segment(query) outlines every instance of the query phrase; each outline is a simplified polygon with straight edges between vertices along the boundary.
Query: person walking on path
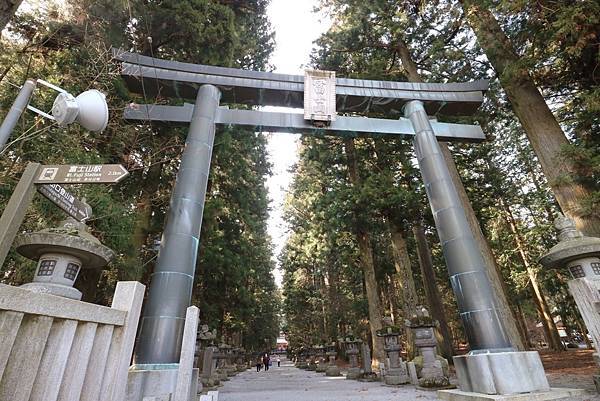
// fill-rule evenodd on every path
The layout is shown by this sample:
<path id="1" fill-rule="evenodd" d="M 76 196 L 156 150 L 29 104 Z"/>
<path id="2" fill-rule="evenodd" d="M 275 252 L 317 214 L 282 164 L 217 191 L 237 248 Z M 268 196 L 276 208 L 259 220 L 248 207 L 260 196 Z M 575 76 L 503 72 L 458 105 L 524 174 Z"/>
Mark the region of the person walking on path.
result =
<path id="1" fill-rule="evenodd" d="M 262 358 L 259 356 L 257 360 L 256 365 L 257 372 L 260 372 L 262 365 Z"/>
<path id="2" fill-rule="evenodd" d="M 262 361 L 265 368 L 265 371 L 267 371 L 269 370 L 269 366 L 270 360 L 268 353 L 265 353 Z"/>
<path id="3" fill-rule="evenodd" d="M 277 366 L 280 367 L 281 360 L 279 354 L 277 357 Z"/>

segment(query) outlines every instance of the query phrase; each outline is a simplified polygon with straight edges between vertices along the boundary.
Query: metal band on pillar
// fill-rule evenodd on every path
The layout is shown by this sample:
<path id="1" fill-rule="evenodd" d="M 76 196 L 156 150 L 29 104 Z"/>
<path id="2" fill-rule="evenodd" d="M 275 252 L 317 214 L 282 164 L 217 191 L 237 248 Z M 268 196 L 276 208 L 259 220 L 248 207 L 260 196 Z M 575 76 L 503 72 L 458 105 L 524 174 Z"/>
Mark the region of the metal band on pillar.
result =
<path id="1" fill-rule="evenodd" d="M 179 359 L 186 309 L 190 304 L 203 211 L 215 133 L 215 117 L 220 99 L 220 91 L 213 85 L 203 85 L 198 92 L 187 139 L 171 200 L 156 267 L 151 279 L 148 297 L 141 322 L 138 347 L 136 351 L 135 360 L 136 365 L 177 363 Z"/>
<path id="2" fill-rule="evenodd" d="M 405 106 L 404 113 L 410 120 L 416 133 L 414 140 L 415 151 L 442 247 L 454 293 L 457 298 L 458 307 L 472 352 L 483 351 L 506 351 L 512 349 L 493 299 L 492 287 L 485 271 L 484 261 L 472 234 L 445 162 L 426 112 L 421 101 L 411 101 Z"/>

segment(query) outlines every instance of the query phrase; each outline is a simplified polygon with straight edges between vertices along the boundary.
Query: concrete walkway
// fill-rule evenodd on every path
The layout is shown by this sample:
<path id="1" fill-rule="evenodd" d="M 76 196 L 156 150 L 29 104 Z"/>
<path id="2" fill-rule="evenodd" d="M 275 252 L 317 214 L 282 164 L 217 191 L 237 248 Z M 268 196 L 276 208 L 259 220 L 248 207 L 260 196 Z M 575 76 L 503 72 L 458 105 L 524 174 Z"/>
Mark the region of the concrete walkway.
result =
<path id="1" fill-rule="evenodd" d="M 343 377 L 327 377 L 322 373 L 318 373 L 295 368 L 291 362 L 283 360 L 280 368 L 274 366 L 268 371 L 257 372 L 253 369 L 245 371 L 232 378 L 219 388 L 219 401 L 400 401 L 427 401 L 438 400 L 435 391 L 429 391 L 417 390 L 414 386 L 408 385 L 395 387 L 384 385 L 380 382 L 360 382 L 353 380 L 347 380 Z M 571 398 L 562 400 L 577 401 L 600 400 L 596 394 L 583 397 Z M 569 386 L 564 383 L 555 383 L 551 381 L 551 385 L 569 387 L 583 387 L 577 384 Z"/>
<path id="2" fill-rule="evenodd" d="M 412 386 L 393 387 L 384 385 L 379 382 L 360 382 L 353 380 L 347 380 L 343 377 L 327 377 L 322 373 L 307 371 L 295 368 L 291 362 L 283 360 L 280 369 L 273 365 L 268 372 L 262 371 L 257 373 L 255 369 L 243 372 L 227 381 L 219 390 L 219 401 L 386 401 L 411 400 L 422 401 L 437 400 L 435 392 L 417 390 Z"/>

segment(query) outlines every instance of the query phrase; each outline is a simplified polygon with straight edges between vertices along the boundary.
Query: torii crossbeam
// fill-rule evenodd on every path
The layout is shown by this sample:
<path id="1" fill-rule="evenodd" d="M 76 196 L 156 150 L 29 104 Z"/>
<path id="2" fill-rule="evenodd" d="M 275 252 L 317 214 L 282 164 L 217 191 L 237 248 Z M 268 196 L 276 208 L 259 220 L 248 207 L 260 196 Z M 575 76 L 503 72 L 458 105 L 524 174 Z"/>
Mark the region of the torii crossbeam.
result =
<path id="1" fill-rule="evenodd" d="M 488 87 L 488 81 L 440 84 L 396 82 L 335 78 L 334 72 L 312 71 L 304 77 L 168 61 L 116 50 L 113 57 L 122 63 L 121 73 L 130 90 L 150 96 L 195 99 L 195 105 L 172 106 L 131 104 L 125 109 L 124 117 L 129 120 L 160 121 L 191 124 L 172 196 L 159 254 L 142 320 L 135 362 L 144 366 L 177 363 L 185 313 L 191 297 L 202 216 L 216 124 L 232 124 L 255 127 L 259 130 L 287 131 L 336 135 L 349 132 L 370 135 L 384 134 L 413 136 L 416 154 L 462 320 L 472 352 L 484 355 L 510 355 L 509 360 L 489 357 L 498 363 L 528 366 L 531 374 L 507 375 L 495 367 L 492 381 L 480 379 L 483 361 L 468 365 L 464 356 L 454 358 L 461 388 L 478 385 L 474 390 L 488 393 L 525 392 L 543 389 L 547 382 L 540 362 L 528 353 L 514 352 L 502 323 L 481 253 L 474 239 L 436 139 L 473 142 L 485 140 L 480 126 L 442 123 L 428 116 L 449 115 L 471 115 L 478 108 Z M 236 105 L 304 107 L 304 114 L 278 113 L 232 108 Z M 395 118 L 391 119 L 364 117 L 366 113 Z"/>

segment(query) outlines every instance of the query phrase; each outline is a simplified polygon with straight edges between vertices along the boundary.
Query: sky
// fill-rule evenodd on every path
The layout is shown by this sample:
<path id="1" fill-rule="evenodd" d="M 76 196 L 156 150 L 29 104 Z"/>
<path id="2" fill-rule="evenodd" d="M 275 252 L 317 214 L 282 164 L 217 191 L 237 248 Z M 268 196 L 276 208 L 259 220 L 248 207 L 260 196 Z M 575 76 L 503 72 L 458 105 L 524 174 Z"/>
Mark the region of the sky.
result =
<path id="1" fill-rule="evenodd" d="M 313 8 L 317 5 L 318 0 L 272 0 L 268 10 L 268 15 L 275 33 L 276 46 L 270 61 L 275 68 L 275 72 L 282 73 L 304 75 L 303 65 L 307 65 L 314 41 L 329 28 L 331 22 L 312 12 Z M 271 209 L 268 224 L 268 232 L 273 242 L 275 260 L 283 246 L 288 233 L 282 217 L 284 203 L 287 189 L 292 179 L 292 175 L 289 170 L 297 160 L 298 141 L 299 135 L 295 135 L 283 133 L 267 133 L 268 141 L 267 149 L 272 167 L 273 174 L 267 181 L 267 186 L 271 200 Z M 275 281 L 280 287 L 282 276 L 280 270 L 274 270 Z M 271 107 L 265 107 L 264 110 L 280 110 L 293 111 L 288 109 Z M 301 114 L 302 109 L 292 110 Z"/>

